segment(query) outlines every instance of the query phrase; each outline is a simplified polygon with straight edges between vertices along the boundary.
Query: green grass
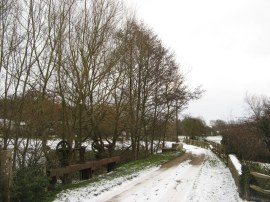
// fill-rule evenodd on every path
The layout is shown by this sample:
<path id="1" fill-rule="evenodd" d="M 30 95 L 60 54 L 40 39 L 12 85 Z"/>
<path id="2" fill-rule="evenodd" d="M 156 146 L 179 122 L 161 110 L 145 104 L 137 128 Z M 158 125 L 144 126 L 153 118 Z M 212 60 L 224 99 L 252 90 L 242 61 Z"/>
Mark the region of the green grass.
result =
<path id="1" fill-rule="evenodd" d="M 212 167 L 216 167 L 218 162 L 216 159 L 209 159 L 208 161 L 210 166 Z"/>
<path id="2" fill-rule="evenodd" d="M 127 179 L 131 179 L 135 177 L 136 177 L 138 172 L 148 168 L 158 166 L 181 155 L 183 152 L 179 151 L 177 152 L 171 152 L 153 155 L 146 158 L 141 159 L 134 161 L 130 161 L 130 162 L 119 165 L 113 172 L 107 173 L 102 174 L 94 177 L 88 180 L 82 181 L 76 183 L 64 185 L 59 185 L 52 188 L 48 193 L 48 194 L 44 200 L 46 202 L 53 201 L 60 192 L 64 192 L 67 190 L 71 190 L 79 188 L 84 187 L 91 184 L 92 183 L 100 182 L 102 179 L 102 182 L 110 181 L 116 178 L 121 177 L 126 177 Z"/>

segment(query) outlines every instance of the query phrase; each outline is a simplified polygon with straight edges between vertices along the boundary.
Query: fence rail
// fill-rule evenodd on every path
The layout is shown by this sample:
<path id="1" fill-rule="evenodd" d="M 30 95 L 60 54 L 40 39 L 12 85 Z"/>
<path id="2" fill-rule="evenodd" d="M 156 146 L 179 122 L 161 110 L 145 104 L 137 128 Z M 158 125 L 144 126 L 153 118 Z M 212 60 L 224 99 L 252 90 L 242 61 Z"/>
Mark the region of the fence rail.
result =
<path id="1" fill-rule="evenodd" d="M 220 144 L 214 142 L 208 141 L 204 141 L 196 140 L 187 138 L 183 141 L 187 144 L 189 144 L 200 147 L 207 149 L 212 149 L 210 150 L 214 153 L 222 160 L 227 164 L 228 162 L 228 156 L 225 152 L 224 147 Z"/>
<path id="2" fill-rule="evenodd" d="M 261 185 L 260 186 L 258 185 L 250 184 L 249 187 L 250 188 L 255 191 L 265 195 L 268 197 L 266 198 L 270 198 L 270 190 L 269 190 L 265 187 Z M 254 172 L 250 172 L 250 175 L 254 177 L 255 179 L 262 180 L 265 182 L 265 185 L 269 185 L 270 183 L 270 176 L 262 173 Z M 252 195 L 249 197 L 252 198 Z"/>
<path id="3" fill-rule="evenodd" d="M 257 178 L 266 179 L 266 180 L 270 180 L 270 176 L 268 175 L 256 172 L 250 172 L 251 175 Z"/>
<path id="4" fill-rule="evenodd" d="M 208 149 L 209 147 L 210 149 L 209 144 L 210 143 L 206 142 L 197 140 L 191 139 L 184 139 L 184 141 L 186 144 L 190 144 L 196 146 Z"/>
<path id="5" fill-rule="evenodd" d="M 120 162 L 120 156 L 114 156 L 116 157 L 107 158 L 99 160 L 86 162 L 81 164 L 76 164 L 63 167 L 59 168 L 49 169 L 47 172 L 49 177 L 50 176 L 52 178 L 52 182 L 53 184 L 56 183 L 57 178 L 62 178 L 64 184 L 65 183 L 67 182 L 67 175 L 71 173 L 78 172 L 78 170 L 81 174 L 81 179 L 83 180 L 91 178 L 92 174 L 93 171 L 102 166 L 107 166 L 107 171 L 109 172 L 113 170 L 116 164 Z"/>
<path id="6" fill-rule="evenodd" d="M 235 163 L 233 163 L 233 158 L 236 158 L 238 160 L 236 157 L 237 156 L 232 155 L 228 155 L 228 164 L 227 164 L 229 169 L 231 173 L 235 183 L 238 189 L 238 192 L 241 193 L 241 183 L 240 185 L 241 179 L 241 173 L 239 173 L 238 169 L 236 167 Z"/>

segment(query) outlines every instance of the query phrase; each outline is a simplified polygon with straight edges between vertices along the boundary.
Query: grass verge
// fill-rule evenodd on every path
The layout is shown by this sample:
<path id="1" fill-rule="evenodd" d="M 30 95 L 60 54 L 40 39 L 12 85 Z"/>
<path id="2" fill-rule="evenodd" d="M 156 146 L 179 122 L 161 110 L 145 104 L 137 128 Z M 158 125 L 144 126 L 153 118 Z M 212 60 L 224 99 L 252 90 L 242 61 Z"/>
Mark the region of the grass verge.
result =
<path id="1" fill-rule="evenodd" d="M 149 168 L 158 166 L 183 154 L 182 150 L 175 152 L 171 152 L 153 155 L 146 158 L 133 161 L 123 164 L 116 168 L 113 172 L 107 173 L 102 174 L 94 177 L 88 180 L 82 181 L 76 183 L 64 185 L 55 186 L 49 191 L 47 197 L 43 200 L 46 202 L 52 201 L 57 198 L 59 193 L 61 196 L 59 197 L 65 197 L 65 193 L 71 190 L 88 187 L 89 191 L 92 195 L 98 195 L 103 192 L 108 190 L 117 184 L 120 185 L 124 181 L 129 180 L 137 176 L 138 176 L 139 172 Z M 115 184 L 110 184 L 113 180 Z"/>

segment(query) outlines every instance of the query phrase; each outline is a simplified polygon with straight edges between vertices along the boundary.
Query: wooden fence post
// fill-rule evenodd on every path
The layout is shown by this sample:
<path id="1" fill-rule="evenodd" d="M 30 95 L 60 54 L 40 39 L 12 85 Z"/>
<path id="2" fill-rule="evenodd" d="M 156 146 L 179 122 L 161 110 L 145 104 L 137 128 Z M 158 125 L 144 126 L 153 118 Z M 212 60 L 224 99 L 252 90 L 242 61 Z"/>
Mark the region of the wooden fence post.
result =
<path id="1" fill-rule="evenodd" d="M 12 179 L 12 151 L 10 150 L 0 150 L 0 189 L 1 187 L 0 194 L 0 201 L 5 201 L 9 202 L 10 200 L 10 190 Z"/>

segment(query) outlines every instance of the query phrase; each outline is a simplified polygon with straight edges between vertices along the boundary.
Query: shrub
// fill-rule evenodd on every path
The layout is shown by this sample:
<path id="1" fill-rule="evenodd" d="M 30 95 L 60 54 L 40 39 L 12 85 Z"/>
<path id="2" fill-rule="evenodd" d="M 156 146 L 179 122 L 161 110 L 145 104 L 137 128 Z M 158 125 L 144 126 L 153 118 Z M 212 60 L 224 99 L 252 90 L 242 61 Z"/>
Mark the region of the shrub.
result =
<path id="1" fill-rule="evenodd" d="M 227 126 L 227 130 L 223 134 L 223 139 L 222 143 L 224 144 L 226 149 L 226 153 L 235 153 L 240 159 L 257 161 L 268 162 L 269 162 L 270 153 L 267 149 L 266 145 L 265 144 L 261 139 L 258 131 L 251 125 L 247 123 L 239 123 L 237 124 L 232 124 Z"/>
<path id="2" fill-rule="evenodd" d="M 49 180 L 44 171 L 44 166 L 39 165 L 35 165 L 35 166 L 24 168 L 18 169 L 15 174 L 14 179 L 12 190 L 12 195 L 11 197 L 12 201 L 28 202 L 33 201 L 37 201 L 43 198 L 46 194 L 49 184 Z"/>

